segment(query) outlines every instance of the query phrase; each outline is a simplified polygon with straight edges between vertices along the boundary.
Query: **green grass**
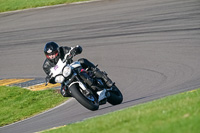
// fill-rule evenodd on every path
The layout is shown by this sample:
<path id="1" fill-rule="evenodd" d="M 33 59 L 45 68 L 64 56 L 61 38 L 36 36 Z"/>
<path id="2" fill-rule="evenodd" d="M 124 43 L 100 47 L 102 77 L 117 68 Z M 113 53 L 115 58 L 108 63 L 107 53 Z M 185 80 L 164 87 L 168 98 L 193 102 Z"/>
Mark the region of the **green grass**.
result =
<path id="1" fill-rule="evenodd" d="M 191 92 L 187 92 L 176 95 L 166 97 L 162 99 L 139 105 L 122 110 L 111 113 L 101 116 L 94 118 L 89 119 L 78 123 L 70 124 L 60 128 L 44 131 L 46 133 L 67 133 L 65 132 L 74 133 L 199 133 L 200 131 L 200 89 Z"/>
<path id="2" fill-rule="evenodd" d="M 61 4 L 68 3 L 78 2 L 83 1 L 88 1 L 86 0 L 0 0 L 0 12 L 3 12 L 17 10 L 31 8 L 46 6 Z"/>
<path id="3" fill-rule="evenodd" d="M 55 90 L 51 89 L 42 91 L 32 91 L 25 89 L 17 87 L 12 87 L 0 86 L 0 126 L 4 126 L 4 125 L 12 123 L 17 121 L 22 120 L 26 118 L 34 115 L 38 113 L 53 107 L 67 100 L 66 98 L 65 98 L 59 93 Z"/>
<path id="4" fill-rule="evenodd" d="M 199 133 L 200 129 L 199 122 L 200 124 L 200 89 L 197 90 L 166 97 L 161 99 L 128 108 L 101 116 L 100 116 L 76 123 L 67 125 L 61 128 L 44 131 L 46 133 L 64 133 L 68 132 L 73 133 L 103 133 L 101 132 L 108 133 L 145 133 L 145 132 L 152 133 Z M 0 126 L 2 126 L 16 121 L 21 120 L 53 107 L 66 100 L 66 98 L 62 97 L 61 94 L 52 89 L 48 90 L 40 91 L 31 91 L 17 87 L 10 87 L 0 86 Z"/>

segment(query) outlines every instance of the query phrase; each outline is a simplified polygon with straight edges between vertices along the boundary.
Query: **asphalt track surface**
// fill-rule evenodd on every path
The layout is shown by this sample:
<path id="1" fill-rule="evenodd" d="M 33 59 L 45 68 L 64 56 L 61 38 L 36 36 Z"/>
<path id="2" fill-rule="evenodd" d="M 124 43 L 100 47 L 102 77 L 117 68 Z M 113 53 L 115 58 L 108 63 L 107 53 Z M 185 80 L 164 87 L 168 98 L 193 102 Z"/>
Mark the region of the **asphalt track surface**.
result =
<path id="1" fill-rule="evenodd" d="M 117 106 L 112 106 L 108 104 L 101 106 L 98 111 L 90 111 L 81 106 L 76 100 L 72 99 L 68 102 L 57 108 L 42 114 L 26 120 L 0 128 L 0 133 L 29 133 L 64 125 L 83 120 L 90 117 L 103 114 L 131 106 L 163 97 L 169 95 L 198 88 L 200 85 L 200 2 L 197 0 L 142 0 L 105 0 L 84 4 L 70 5 L 48 8 L 9 13 L 0 14 L 0 60 L 1 64 L 0 71 L 1 78 L 40 78 L 45 77 L 42 67 L 44 59 L 43 48 L 46 42 L 51 41 L 55 41 L 61 45 L 74 46 L 78 44 L 83 47 L 83 53 L 75 58 L 76 59 L 83 57 L 88 59 L 96 64 L 99 64 L 99 68 L 108 72 L 109 76 L 113 79 L 121 90 L 124 96 L 124 102 Z"/>

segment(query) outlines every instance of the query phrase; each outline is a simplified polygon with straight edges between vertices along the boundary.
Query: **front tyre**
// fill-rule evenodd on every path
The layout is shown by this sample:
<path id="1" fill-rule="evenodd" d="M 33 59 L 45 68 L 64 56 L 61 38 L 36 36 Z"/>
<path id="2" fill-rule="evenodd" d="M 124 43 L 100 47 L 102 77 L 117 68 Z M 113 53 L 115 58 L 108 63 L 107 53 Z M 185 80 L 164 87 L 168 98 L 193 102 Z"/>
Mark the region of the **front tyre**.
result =
<path id="1" fill-rule="evenodd" d="M 99 106 L 98 101 L 94 95 L 92 94 L 87 95 L 87 96 L 83 94 L 80 90 L 80 88 L 78 84 L 73 84 L 70 88 L 70 90 L 74 98 L 82 105 L 88 109 L 92 111 L 98 110 Z"/>
<path id="2" fill-rule="evenodd" d="M 123 99 L 123 96 L 119 89 L 114 85 L 112 88 L 113 88 L 110 92 L 109 90 L 110 94 L 110 95 L 107 99 L 107 100 L 110 104 L 115 105 L 122 103 Z"/>

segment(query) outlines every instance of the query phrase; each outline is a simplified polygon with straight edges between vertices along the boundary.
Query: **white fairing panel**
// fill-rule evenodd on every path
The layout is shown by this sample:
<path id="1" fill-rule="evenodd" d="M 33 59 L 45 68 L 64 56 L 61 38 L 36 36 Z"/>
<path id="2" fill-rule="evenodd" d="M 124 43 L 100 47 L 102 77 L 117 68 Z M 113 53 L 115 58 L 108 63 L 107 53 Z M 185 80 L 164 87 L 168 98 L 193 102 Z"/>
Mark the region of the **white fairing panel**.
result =
<path id="1" fill-rule="evenodd" d="M 67 63 L 63 63 L 63 62 L 60 58 L 58 62 L 54 67 L 53 67 L 50 69 L 51 73 L 52 75 L 53 73 L 52 77 L 54 77 L 59 74 L 62 74 L 62 70 L 63 68 L 66 64 Z"/>
<path id="2" fill-rule="evenodd" d="M 81 66 L 80 62 L 78 61 L 76 61 L 72 63 L 69 65 L 73 68 L 76 68 Z"/>
<path id="3" fill-rule="evenodd" d="M 72 83 L 69 85 L 69 89 L 73 84 L 77 84 L 78 83 L 80 87 L 84 90 L 87 90 L 85 85 L 81 82 L 79 81 L 77 81 Z"/>

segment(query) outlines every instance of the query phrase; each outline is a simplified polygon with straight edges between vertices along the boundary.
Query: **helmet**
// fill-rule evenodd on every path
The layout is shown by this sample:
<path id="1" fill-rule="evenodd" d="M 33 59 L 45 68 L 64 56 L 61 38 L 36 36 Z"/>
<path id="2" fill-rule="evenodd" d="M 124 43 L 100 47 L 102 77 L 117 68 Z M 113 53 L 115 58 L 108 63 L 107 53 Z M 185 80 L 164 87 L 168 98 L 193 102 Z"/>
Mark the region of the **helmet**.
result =
<path id="1" fill-rule="evenodd" d="M 59 52 L 59 48 L 58 44 L 57 44 L 54 42 L 49 42 L 45 45 L 44 50 L 44 51 L 46 58 L 52 61 L 56 58 L 58 57 Z M 50 55 L 55 55 L 55 58 L 51 59 L 53 58 L 50 58 Z"/>

